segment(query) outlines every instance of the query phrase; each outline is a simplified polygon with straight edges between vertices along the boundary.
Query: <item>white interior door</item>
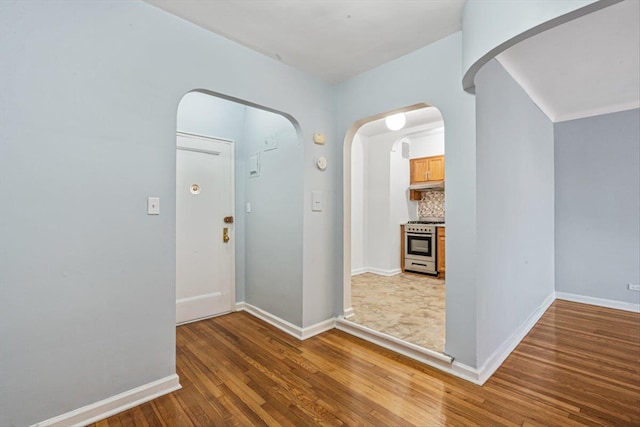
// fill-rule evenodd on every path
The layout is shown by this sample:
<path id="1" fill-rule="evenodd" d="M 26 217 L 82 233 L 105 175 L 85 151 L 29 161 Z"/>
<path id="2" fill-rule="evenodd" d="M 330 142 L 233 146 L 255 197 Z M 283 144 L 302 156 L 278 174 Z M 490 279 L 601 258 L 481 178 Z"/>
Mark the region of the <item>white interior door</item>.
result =
<path id="1" fill-rule="evenodd" d="M 224 222 L 225 217 L 233 217 L 233 144 L 227 141 L 178 133 L 177 139 L 176 238 L 176 322 L 180 324 L 229 312 L 235 299 L 233 224 Z"/>

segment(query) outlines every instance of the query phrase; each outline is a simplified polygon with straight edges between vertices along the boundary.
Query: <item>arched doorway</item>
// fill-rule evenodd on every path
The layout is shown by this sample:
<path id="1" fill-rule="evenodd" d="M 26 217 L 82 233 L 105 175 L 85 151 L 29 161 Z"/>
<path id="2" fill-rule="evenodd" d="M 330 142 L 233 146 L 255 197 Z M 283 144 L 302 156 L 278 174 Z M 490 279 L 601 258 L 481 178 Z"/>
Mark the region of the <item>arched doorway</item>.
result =
<path id="1" fill-rule="evenodd" d="M 438 269 L 436 252 L 438 241 L 437 230 L 441 230 L 442 252 L 439 259 L 445 259 L 444 206 L 444 168 L 438 185 L 426 184 L 416 185 L 412 176 L 412 166 L 426 159 L 433 160 L 438 158 L 444 166 L 444 121 L 438 108 L 426 104 L 420 104 L 365 119 L 355 124 L 351 136 L 345 139 L 345 241 L 344 316 L 350 327 L 372 331 L 374 335 L 386 342 L 397 341 L 412 347 L 420 347 L 424 353 L 440 361 L 450 361 L 449 357 L 443 356 L 445 332 L 445 299 L 444 262 Z M 403 245 L 406 239 L 404 228 L 408 222 L 423 220 L 432 215 L 441 215 L 441 227 L 428 227 L 434 231 L 429 240 L 433 253 L 433 268 L 420 271 L 410 267 L 405 271 Z M 401 112 L 406 117 L 404 126 L 395 130 L 388 127 L 385 118 Z"/>
<path id="2" fill-rule="evenodd" d="M 196 236 L 205 240 L 205 245 L 212 241 L 233 251 L 227 262 L 232 263 L 231 286 L 227 291 L 231 300 L 223 309 L 186 320 L 178 318 L 179 322 L 193 321 L 253 306 L 268 311 L 286 319 L 296 315 L 285 311 L 294 308 L 301 274 L 302 257 L 298 248 L 303 229 L 293 228 L 289 219 L 290 212 L 302 209 L 303 149 L 299 126 L 292 116 L 244 101 L 204 90 L 195 90 L 184 95 L 177 109 L 177 149 L 190 154 L 213 151 L 207 148 L 215 143 L 231 145 L 232 206 L 228 213 L 217 215 L 214 224 L 200 227 L 196 224 Z M 186 199 L 203 199 L 207 187 L 201 182 L 177 180 L 177 191 L 182 191 Z M 213 300 L 215 291 L 181 292 L 177 282 L 177 304 Z M 197 267 L 211 262 L 177 264 L 176 270 Z M 193 254 L 176 254 L 177 261 L 198 256 L 194 250 Z M 200 145 L 195 147 L 181 142 L 185 135 Z M 176 206 L 177 217 L 181 210 Z M 181 236 L 177 236 L 177 242 L 181 242 Z"/>

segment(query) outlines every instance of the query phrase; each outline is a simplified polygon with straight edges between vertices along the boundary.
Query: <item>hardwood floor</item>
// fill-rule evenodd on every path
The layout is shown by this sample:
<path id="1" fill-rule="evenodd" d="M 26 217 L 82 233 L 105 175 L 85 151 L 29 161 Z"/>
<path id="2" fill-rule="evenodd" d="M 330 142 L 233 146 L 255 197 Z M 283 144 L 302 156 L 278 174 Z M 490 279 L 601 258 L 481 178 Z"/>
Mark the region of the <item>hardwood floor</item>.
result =
<path id="1" fill-rule="evenodd" d="M 490 380 L 482 388 L 336 330 L 330 331 L 301 342 L 245 313 L 237 313 L 177 327 L 177 369 L 183 389 L 99 422 L 95 427 L 126 426 L 293 425 L 297 426 L 324 425 L 428 426 L 437 425 L 640 425 L 640 315 L 632 313 L 557 300 Z"/>

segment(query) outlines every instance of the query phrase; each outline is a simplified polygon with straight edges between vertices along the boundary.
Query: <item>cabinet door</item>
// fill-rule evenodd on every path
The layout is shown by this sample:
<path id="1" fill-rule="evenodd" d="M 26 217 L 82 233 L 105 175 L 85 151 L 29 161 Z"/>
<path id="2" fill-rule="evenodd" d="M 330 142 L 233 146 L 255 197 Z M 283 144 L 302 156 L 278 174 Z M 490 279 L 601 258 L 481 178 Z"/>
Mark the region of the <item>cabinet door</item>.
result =
<path id="1" fill-rule="evenodd" d="M 428 181 L 440 181 L 444 180 L 444 156 L 439 156 L 433 157 L 428 158 Z"/>
<path id="2" fill-rule="evenodd" d="M 428 176 L 428 164 L 429 166 L 428 158 L 418 158 L 410 160 L 411 178 L 411 184 L 419 183 L 428 181 L 427 174 Z"/>

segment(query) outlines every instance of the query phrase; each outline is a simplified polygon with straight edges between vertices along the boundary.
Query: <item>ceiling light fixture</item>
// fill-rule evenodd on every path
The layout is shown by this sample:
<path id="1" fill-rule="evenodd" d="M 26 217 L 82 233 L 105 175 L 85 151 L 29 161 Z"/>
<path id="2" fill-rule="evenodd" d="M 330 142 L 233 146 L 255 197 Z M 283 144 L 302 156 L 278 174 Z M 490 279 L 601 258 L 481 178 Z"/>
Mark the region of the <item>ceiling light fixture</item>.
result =
<path id="1" fill-rule="evenodd" d="M 406 117 L 404 113 L 398 113 L 385 118 L 385 123 L 388 129 L 394 131 L 399 130 L 403 128 L 406 122 Z"/>

